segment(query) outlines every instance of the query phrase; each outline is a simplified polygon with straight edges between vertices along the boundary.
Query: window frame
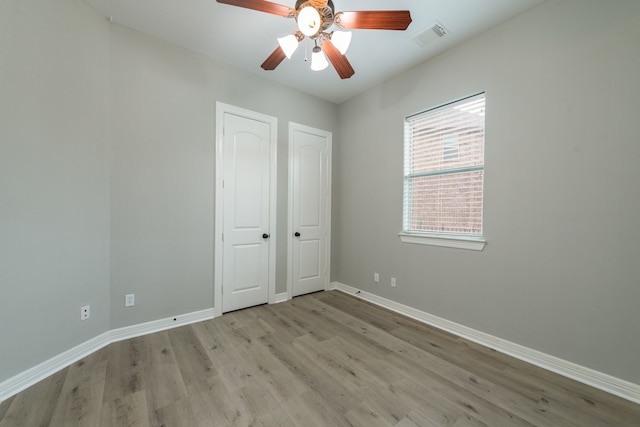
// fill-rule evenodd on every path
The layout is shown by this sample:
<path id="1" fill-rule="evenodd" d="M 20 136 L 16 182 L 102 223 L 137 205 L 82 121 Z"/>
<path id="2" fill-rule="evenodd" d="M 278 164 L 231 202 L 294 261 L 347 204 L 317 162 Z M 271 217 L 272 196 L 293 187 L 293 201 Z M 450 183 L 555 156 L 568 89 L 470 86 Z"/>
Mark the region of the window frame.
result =
<path id="1" fill-rule="evenodd" d="M 399 235 L 401 242 L 406 243 L 482 251 L 487 243 L 484 234 L 484 176 L 482 184 L 482 221 L 481 226 L 482 234 L 477 235 L 467 234 L 425 232 L 413 230 L 408 230 L 409 208 L 411 201 L 407 193 L 409 185 L 408 180 L 417 178 L 409 175 L 422 175 L 418 174 L 407 173 L 407 150 L 413 148 L 406 145 L 411 143 L 411 139 L 408 133 L 410 121 L 414 118 L 420 116 L 446 108 L 450 108 L 466 100 L 481 96 L 486 100 L 486 92 L 481 92 L 448 102 L 412 115 L 405 117 L 403 159 L 403 216 L 402 231 Z M 484 148 L 483 150 L 482 165 L 463 168 L 465 171 L 482 170 L 484 175 L 485 164 Z M 443 161 L 455 160 L 446 157 L 451 149 L 445 140 L 443 140 Z M 444 175 L 453 173 L 454 168 L 441 170 L 437 175 Z M 455 153 L 457 158 L 460 148 L 458 135 Z M 486 134 L 486 122 L 483 130 Z M 484 146 L 484 134 L 483 136 L 483 148 Z"/>

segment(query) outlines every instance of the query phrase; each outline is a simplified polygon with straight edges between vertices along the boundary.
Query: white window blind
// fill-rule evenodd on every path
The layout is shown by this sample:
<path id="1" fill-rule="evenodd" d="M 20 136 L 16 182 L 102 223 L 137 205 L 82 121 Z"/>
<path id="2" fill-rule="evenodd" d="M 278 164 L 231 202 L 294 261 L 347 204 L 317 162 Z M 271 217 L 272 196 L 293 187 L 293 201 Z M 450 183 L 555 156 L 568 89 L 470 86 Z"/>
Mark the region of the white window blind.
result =
<path id="1" fill-rule="evenodd" d="M 482 237 L 483 217 L 484 137 L 485 94 L 479 94 L 405 118 L 405 122 L 404 225 L 404 233 L 420 233 Z"/>

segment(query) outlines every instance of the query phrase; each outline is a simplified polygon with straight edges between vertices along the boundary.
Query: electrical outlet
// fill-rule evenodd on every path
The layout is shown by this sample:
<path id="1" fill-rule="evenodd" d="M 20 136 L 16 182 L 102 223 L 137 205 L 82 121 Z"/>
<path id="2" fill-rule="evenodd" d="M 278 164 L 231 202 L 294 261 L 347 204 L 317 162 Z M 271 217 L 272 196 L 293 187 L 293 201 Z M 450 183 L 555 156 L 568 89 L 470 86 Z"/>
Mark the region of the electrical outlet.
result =
<path id="1" fill-rule="evenodd" d="M 391 287 L 396 287 L 397 284 L 396 279 L 397 278 L 391 277 L 390 284 Z"/>
<path id="2" fill-rule="evenodd" d="M 81 312 L 80 319 L 82 320 L 86 320 L 90 318 L 90 306 L 88 305 L 81 308 Z"/>
<path id="3" fill-rule="evenodd" d="M 126 295 L 125 296 L 125 307 L 135 306 L 135 294 L 128 294 Z"/>
<path id="4" fill-rule="evenodd" d="M 379 274 L 380 273 L 374 273 L 374 282 L 377 282 L 375 283 L 379 282 L 380 279 Z"/>

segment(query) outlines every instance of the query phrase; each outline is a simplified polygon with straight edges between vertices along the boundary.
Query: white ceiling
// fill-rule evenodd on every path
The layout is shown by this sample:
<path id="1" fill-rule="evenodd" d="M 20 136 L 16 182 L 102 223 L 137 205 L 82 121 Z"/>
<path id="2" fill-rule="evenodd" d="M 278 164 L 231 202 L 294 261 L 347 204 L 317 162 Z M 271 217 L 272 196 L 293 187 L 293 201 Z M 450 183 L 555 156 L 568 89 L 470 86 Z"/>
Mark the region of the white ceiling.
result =
<path id="1" fill-rule="evenodd" d="M 541 3 L 544 0 L 334 0 L 335 11 L 374 10 L 410 10 L 413 21 L 406 31 L 355 30 L 347 56 L 356 72 L 350 79 L 341 80 L 331 66 L 321 72 L 311 71 L 305 60 L 305 40 L 290 60 L 283 61 L 275 71 L 264 71 L 259 66 L 277 46 L 277 39 L 296 30 L 295 20 L 219 3 L 214 0 L 85 0 L 91 5 L 114 22 L 197 52 L 244 70 L 336 103 L 340 103 L 424 61 L 461 42 Z M 438 21 L 450 33 L 446 36 L 422 47 L 410 40 L 412 36 L 430 27 Z M 296 0 L 281 0 L 281 4 L 293 7 Z"/>

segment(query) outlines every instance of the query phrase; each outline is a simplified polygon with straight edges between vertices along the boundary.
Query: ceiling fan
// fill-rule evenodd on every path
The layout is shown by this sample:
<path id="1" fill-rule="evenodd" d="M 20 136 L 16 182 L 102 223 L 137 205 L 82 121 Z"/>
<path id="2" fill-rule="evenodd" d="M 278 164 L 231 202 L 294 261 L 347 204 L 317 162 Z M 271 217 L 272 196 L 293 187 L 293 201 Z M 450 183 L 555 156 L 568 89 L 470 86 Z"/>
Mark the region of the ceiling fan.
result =
<path id="1" fill-rule="evenodd" d="M 406 30 L 412 21 L 409 10 L 356 11 L 336 12 L 332 0 L 297 0 L 294 8 L 264 0 L 217 0 L 217 2 L 267 13 L 289 18 L 295 18 L 299 29 L 287 36 L 278 39 L 279 45 L 261 66 L 265 70 L 273 70 L 286 58 L 290 58 L 300 42 L 306 37 L 314 41 L 311 66 L 311 70 L 322 70 L 328 66 L 327 57 L 342 80 L 350 78 L 355 72 L 345 55 L 351 39 L 351 31 L 328 30 L 334 25 L 339 29 Z"/>

